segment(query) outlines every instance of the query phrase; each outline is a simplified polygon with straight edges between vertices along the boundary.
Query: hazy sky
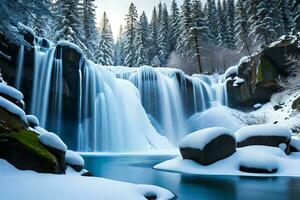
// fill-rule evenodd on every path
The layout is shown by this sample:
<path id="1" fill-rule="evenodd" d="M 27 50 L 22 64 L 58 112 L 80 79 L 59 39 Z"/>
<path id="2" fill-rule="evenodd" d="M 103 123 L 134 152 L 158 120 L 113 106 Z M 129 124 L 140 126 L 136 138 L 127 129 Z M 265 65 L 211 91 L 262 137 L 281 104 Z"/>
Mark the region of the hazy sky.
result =
<path id="1" fill-rule="evenodd" d="M 131 2 L 134 3 L 137 8 L 139 15 L 140 15 L 142 11 L 145 11 L 149 21 L 151 18 L 152 10 L 155 5 L 156 5 L 161 1 L 162 3 L 166 3 L 169 9 L 171 4 L 172 0 L 96 0 L 95 3 L 97 7 L 96 13 L 97 15 L 97 23 L 98 23 L 102 16 L 105 10 L 107 14 L 111 24 L 113 33 L 114 33 L 114 35 L 115 39 L 117 35 L 118 34 L 120 25 L 124 23 L 125 15 L 128 11 Z M 183 1 L 184 0 L 182 0 L 177 0 L 177 2 L 180 6 Z"/>

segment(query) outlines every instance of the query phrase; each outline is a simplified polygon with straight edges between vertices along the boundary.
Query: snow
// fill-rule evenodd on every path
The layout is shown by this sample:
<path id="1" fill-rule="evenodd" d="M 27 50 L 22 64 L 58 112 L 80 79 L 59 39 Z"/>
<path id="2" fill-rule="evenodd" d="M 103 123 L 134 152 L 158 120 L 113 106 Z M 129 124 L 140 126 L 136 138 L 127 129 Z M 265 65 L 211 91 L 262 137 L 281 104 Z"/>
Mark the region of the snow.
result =
<path id="1" fill-rule="evenodd" d="M 240 85 L 245 82 L 245 80 L 236 76 L 233 80 L 234 80 L 233 85 L 235 87 L 239 86 Z"/>
<path id="2" fill-rule="evenodd" d="M 206 145 L 207 144 L 214 139 L 222 135 L 229 135 L 233 137 L 235 137 L 233 132 L 228 129 L 220 127 L 212 127 L 214 128 L 209 128 L 198 131 L 195 132 L 188 135 L 180 142 L 179 147 L 182 148 L 194 148 L 202 150 Z"/>
<path id="3" fill-rule="evenodd" d="M 165 161 L 153 167 L 156 169 L 189 174 L 206 175 L 225 175 L 248 176 L 273 177 L 278 176 L 295 176 L 300 177 L 300 153 L 292 153 L 291 155 L 287 156 L 280 148 L 264 146 L 247 146 L 249 147 L 238 148 L 236 153 L 229 157 L 225 159 L 219 161 L 213 164 L 208 166 L 204 166 L 197 163 L 191 160 L 184 159 L 180 156 L 170 160 Z M 247 164 L 255 166 L 273 167 L 277 164 L 270 162 L 276 160 L 278 165 L 278 172 L 271 174 L 266 174 L 248 173 L 239 171 L 239 165 L 240 161 L 250 161 Z M 266 156 L 266 163 L 261 159 Z M 246 160 L 248 156 L 250 160 Z"/>
<path id="4" fill-rule="evenodd" d="M 0 107 L 2 107 L 6 109 L 12 113 L 16 115 L 25 123 L 27 123 L 25 112 L 19 107 L 13 103 L 6 99 L 0 96 Z"/>
<path id="5" fill-rule="evenodd" d="M 72 165 L 84 166 L 84 159 L 77 153 L 71 150 L 67 150 L 66 152 L 65 159 L 66 163 Z"/>
<path id="6" fill-rule="evenodd" d="M 75 50 L 76 51 L 80 54 L 83 55 L 83 51 L 79 46 L 75 44 L 64 40 L 59 40 L 61 41 L 57 42 L 57 46 L 65 46 Z"/>
<path id="7" fill-rule="evenodd" d="M 39 126 L 39 122 L 36 116 L 32 115 L 26 115 L 27 121 L 29 122 L 35 126 Z"/>
<path id="8" fill-rule="evenodd" d="M 48 133 L 41 134 L 39 137 L 40 142 L 45 145 L 62 151 L 66 152 L 67 148 L 67 147 L 64 143 L 56 134 L 50 132 L 46 132 Z"/>
<path id="9" fill-rule="evenodd" d="M 238 73 L 238 66 L 232 66 L 230 67 L 226 70 L 225 75 L 224 73 L 226 79 L 232 75 L 236 76 Z"/>
<path id="10" fill-rule="evenodd" d="M 38 127 L 34 127 L 34 131 L 35 131 L 41 135 L 49 133 L 48 132 L 48 131 L 41 127 L 37 126 Z"/>
<path id="11" fill-rule="evenodd" d="M 187 122 L 189 132 L 195 132 L 195 131 L 207 128 L 214 127 L 222 127 L 227 128 L 233 131 L 237 131 L 242 125 L 240 121 L 233 115 L 236 111 L 227 107 L 223 106 L 218 106 L 209 109 L 201 113 L 198 113 L 189 118 Z"/>
<path id="12" fill-rule="evenodd" d="M 237 142 L 240 142 L 250 137 L 257 136 L 281 136 L 289 138 L 291 137 L 291 132 L 288 128 L 273 124 L 264 124 L 262 125 L 257 125 L 245 126 L 238 130 L 235 134 Z"/>
<path id="13" fill-rule="evenodd" d="M 254 109 L 258 109 L 262 107 L 262 104 L 258 103 L 253 106 Z"/>
<path id="14" fill-rule="evenodd" d="M 290 144 L 299 151 L 300 151 L 300 139 L 298 137 L 294 136 L 293 136 L 291 140 Z"/>
<path id="15" fill-rule="evenodd" d="M 3 183 L 0 188 L 1 199 L 20 199 L 41 200 L 39 199 L 47 200 L 82 199 L 97 200 L 101 199 L 110 200 L 122 199 L 139 200 L 145 200 L 145 195 L 150 194 L 155 194 L 158 198 L 158 200 L 165 200 L 174 198 L 174 194 L 165 189 L 159 187 L 148 185 L 140 185 L 116 181 L 103 178 L 93 177 L 82 177 L 80 174 L 68 169 L 66 175 L 41 174 L 31 171 L 24 171 L 18 170 L 4 160 L 0 160 L 0 171 L 1 183 Z M 12 188 L 17 188 L 17 193 L 16 191 Z"/>
<path id="16" fill-rule="evenodd" d="M 252 59 L 248 56 L 245 56 L 241 58 L 239 62 L 238 66 L 242 65 L 242 64 L 250 61 Z"/>
<path id="17" fill-rule="evenodd" d="M 265 169 L 269 171 L 271 171 L 277 169 L 278 169 L 279 165 L 278 164 L 278 160 L 276 156 L 269 154 L 261 152 L 250 151 L 248 152 L 241 152 L 239 158 L 239 166 L 247 167 L 248 168 Z"/>
<path id="18" fill-rule="evenodd" d="M 0 84 L 0 93 L 2 93 L 18 101 L 22 100 L 23 98 L 23 94 L 21 92 L 14 88 L 8 85 L 1 83 Z"/>

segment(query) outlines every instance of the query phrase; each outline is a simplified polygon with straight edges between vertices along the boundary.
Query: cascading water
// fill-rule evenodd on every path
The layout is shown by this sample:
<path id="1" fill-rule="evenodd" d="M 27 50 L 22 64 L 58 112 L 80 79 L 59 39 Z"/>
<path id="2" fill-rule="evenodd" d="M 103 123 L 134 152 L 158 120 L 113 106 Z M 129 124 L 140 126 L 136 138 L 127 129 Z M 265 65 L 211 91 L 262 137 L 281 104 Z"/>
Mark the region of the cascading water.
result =
<path id="1" fill-rule="evenodd" d="M 104 67 L 95 64 L 81 56 L 80 62 L 75 66 L 78 78 L 77 90 L 74 100 L 79 103 L 70 102 L 74 107 L 77 120 L 73 120 L 70 126 L 77 127 L 75 133 L 70 133 L 64 127 L 64 121 L 68 113 L 64 113 L 65 92 L 69 94 L 68 88 L 65 84 L 68 69 L 64 69 L 62 48 L 57 48 L 57 44 L 43 45 L 44 40 L 37 40 L 34 50 L 34 68 L 33 85 L 30 111 L 39 118 L 41 126 L 46 127 L 63 137 L 67 135 L 72 137 L 73 149 L 81 151 L 87 151 L 116 152 L 171 148 L 170 142 L 175 146 L 187 134 L 186 121 L 191 115 L 205 110 L 217 104 L 227 105 L 226 80 L 223 80 L 223 76 L 213 75 L 214 76 L 202 75 L 187 76 L 182 71 L 177 69 L 144 67 L 138 68 L 116 67 Z M 68 48 L 79 49 L 72 44 L 60 43 L 70 45 Z M 21 56 L 18 60 L 18 70 L 21 65 Z M 19 54 L 23 54 L 21 48 Z"/>
<path id="2" fill-rule="evenodd" d="M 17 74 L 15 83 L 15 87 L 19 90 L 22 88 L 20 88 L 23 74 L 24 60 L 24 45 L 21 45 L 19 48 L 19 50 L 17 58 Z"/>

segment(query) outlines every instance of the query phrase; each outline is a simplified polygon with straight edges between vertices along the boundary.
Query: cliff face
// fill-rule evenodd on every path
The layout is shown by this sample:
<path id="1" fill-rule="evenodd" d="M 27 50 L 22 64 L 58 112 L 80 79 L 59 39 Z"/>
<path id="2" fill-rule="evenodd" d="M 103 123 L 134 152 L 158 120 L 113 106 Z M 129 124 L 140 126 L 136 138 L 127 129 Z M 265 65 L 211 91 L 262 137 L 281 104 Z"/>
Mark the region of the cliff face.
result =
<path id="1" fill-rule="evenodd" d="M 252 106 L 257 103 L 263 103 L 269 101 L 272 94 L 276 92 L 280 89 L 278 84 L 277 79 L 281 76 L 285 77 L 289 75 L 289 70 L 290 66 L 289 62 L 289 58 L 294 57 L 300 56 L 300 35 L 296 36 L 285 36 L 281 38 L 277 41 L 268 46 L 259 52 L 253 54 L 247 61 L 239 63 L 237 74 L 233 74 L 232 77 L 237 76 L 245 81 L 237 85 L 234 84 L 234 80 L 229 80 L 227 83 L 227 88 L 229 100 L 232 106 Z"/>

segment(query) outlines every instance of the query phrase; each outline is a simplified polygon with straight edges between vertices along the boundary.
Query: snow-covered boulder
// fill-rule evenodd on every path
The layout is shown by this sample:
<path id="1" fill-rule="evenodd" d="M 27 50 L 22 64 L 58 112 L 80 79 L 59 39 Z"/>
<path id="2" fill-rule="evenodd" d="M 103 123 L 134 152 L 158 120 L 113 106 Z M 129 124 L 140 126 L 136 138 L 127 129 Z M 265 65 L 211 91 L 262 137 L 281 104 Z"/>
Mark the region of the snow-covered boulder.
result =
<path id="1" fill-rule="evenodd" d="M 258 103 L 253 106 L 254 110 L 257 110 L 261 108 L 262 106 L 262 104 Z"/>
<path id="2" fill-rule="evenodd" d="M 232 155 L 236 150 L 236 141 L 233 132 L 228 129 L 219 127 L 210 128 L 201 130 L 188 135 L 180 142 L 179 146 L 181 155 L 185 159 L 189 159 L 193 160 L 202 165 L 209 165 L 228 157 Z"/>
<path id="3" fill-rule="evenodd" d="M 55 156 L 58 162 L 60 171 L 59 173 L 64 173 L 66 169 L 65 155 L 67 150 L 67 146 L 64 143 L 56 134 L 49 132 L 47 133 L 46 133 L 39 135 L 39 139 L 42 144 L 46 146 L 49 151 Z"/>
<path id="4" fill-rule="evenodd" d="M 282 144 L 286 144 L 287 148 L 289 145 L 291 138 L 291 132 L 288 128 L 273 124 L 265 124 L 263 125 L 259 125 L 245 126 L 238 130 L 235 134 L 237 142 L 237 146 L 238 148 L 247 146 L 256 145 L 260 145 L 278 147 Z"/>
<path id="5" fill-rule="evenodd" d="M 1 96 L 9 100 L 12 100 L 12 102 L 17 101 L 21 101 L 23 98 L 23 94 L 21 92 L 14 88 L 8 85 L 1 83 L 0 84 L 0 96 Z"/>
<path id="6" fill-rule="evenodd" d="M 68 149 L 65 156 L 65 160 L 68 165 L 72 167 L 75 171 L 79 172 L 82 171 L 84 165 L 84 161 L 82 157 L 77 153 L 73 151 L 69 150 Z"/>
<path id="7" fill-rule="evenodd" d="M 28 124 L 28 126 L 33 127 L 31 128 L 38 127 L 39 126 L 39 122 L 36 116 L 32 115 L 26 115 L 27 120 Z"/>
<path id="8" fill-rule="evenodd" d="M 0 130 L 12 132 L 14 131 L 23 130 L 27 129 L 27 121 L 26 116 L 24 111 L 16 105 L 10 101 L 0 96 L 0 120 L 2 125 L 0 129 Z"/>
<path id="9" fill-rule="evenodd" d="M 240 153 L 239 160 L 239 170 L 243 172 L 254 173 L 274 173 L 278 171 L 278 165 L 279 167 L 278 161 L 276 157 L 270 154 L 265 153 L 257 151 L 258 152 L 252 151 L 247 151 L 247 153 L 241 154 Z"/>
<path id="10" fill-rule="evenodd" d="M 297 137 L 293 136 L 290 143 L 290 151 L 293 152 L 300 152 L 300 139 Z"/>

